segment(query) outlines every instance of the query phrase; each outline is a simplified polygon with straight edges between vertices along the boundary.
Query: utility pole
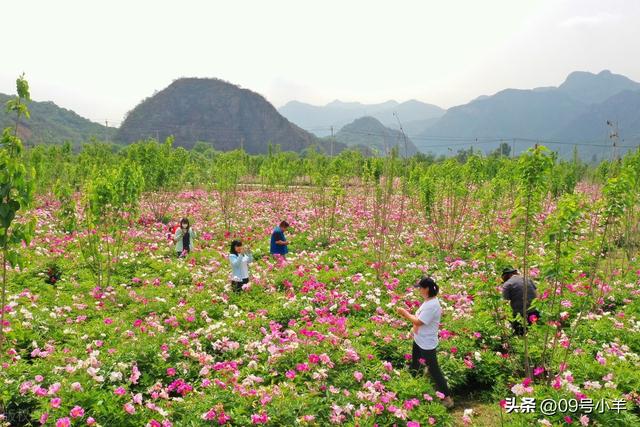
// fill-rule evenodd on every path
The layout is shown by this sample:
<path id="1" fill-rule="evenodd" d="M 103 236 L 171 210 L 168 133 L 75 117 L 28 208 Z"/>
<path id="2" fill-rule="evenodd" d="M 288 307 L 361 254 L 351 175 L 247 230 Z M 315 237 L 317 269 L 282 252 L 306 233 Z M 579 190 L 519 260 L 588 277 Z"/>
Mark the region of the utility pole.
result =
<path id="1" fill-rule="evenodd" d="M 612 150 L 611 161 L 617 161 L 619 157 L 618 148 L 618 137 L 619 139 L 618 123 L 617 121 L 613 122 L 608 119 L 606 122 L 610 129 L 609 133 L 609 137 L 612 142 Z"/>
<path id="2" fill-rule="evenodd" d="M 334 153 L 334 129 L 333 124 L 330 128 L 331 133 L 330 148 L 330 156 L 333 157 Z"/>

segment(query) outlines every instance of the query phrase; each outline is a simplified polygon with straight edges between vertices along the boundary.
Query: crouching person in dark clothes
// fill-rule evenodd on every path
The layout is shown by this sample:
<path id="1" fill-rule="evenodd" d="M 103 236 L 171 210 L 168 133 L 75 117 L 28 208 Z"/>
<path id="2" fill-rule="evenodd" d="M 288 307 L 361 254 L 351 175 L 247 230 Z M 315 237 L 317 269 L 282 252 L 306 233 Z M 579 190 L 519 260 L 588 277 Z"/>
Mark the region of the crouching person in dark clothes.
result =
<path id="1" fill-rule="evenodd" d="M 452 408 L 454 404 L 445 378 L 439 366 L 437 359 L 438 333 L 441 316 L 441 307 L 437 296 L 440 288 L 430 276 L 421 279 L 415 287 L 419 289 L 420 294 L 424 301 L 417 311 L 415 316 L 402 307 L 397 309 L 398 313 L 413 324 L 413 334 L 414 338 L 412 355 L 411 370 L 414 375 L 420 375 L 423 363 L 427 366 L 430 375 L 435 382 L 437 391 L 444 394 L 443 405 L 447 408 Z"/>
<path id="2" fill-rule="evenodd" d="M 518 270 L 510 267 L 503 269 L 501 277 L 503 282 L 502 289 L 503 298 L 509 301 L 512 310 L 512 314 L 514 318 L 519 314 L 527 319 L 529 326 L 540 318 L 540 314 L 538 310 L 530 309 L 531 303 L 536 297 L 536 284 L 529 278 L 527 278 L 527 287 L 526 304 L 525 301 L 525 281 L 523 276 L 519 275 Z M 516 335 L 524 335 L 525 331 L 522 319 L 518 318 L 510 323 Z"/>

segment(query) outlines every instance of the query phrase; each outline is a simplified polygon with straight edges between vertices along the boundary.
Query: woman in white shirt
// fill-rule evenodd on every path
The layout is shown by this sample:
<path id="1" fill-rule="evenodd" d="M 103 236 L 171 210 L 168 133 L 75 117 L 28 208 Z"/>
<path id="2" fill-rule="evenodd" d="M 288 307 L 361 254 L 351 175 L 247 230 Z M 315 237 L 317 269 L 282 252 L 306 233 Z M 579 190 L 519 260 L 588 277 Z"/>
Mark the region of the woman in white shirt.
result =
<path id="1" fill-rule="evenodd" d="M 444 394 L 443 405 L 448 408 L 454 407 L 454 403 L 449 394 L 450 392 L 445 378 L 439 366 L 437 359 L 438 333 L 441 316 L 441 307 L 437 296 L 440 288 L 431 277 L 423 277 L 415 287 L 419 289 L 420 294 L 424 301 L 417 311 L 415 316 L 402 307 L 397 309 L 398 313 L 413 324 L 413 334 L 414 338 L 411 367 L 411 371 L 416 375 L 420 372 L 421 364 L 425 363 L 436 385 L 436 390 Z"/>
<path id="2" fill-rule="evenodd" d="M 242 242 L 238 240 L 231 241 L 229 260 L 232 268 L 232 287 L 235 292 L 240 292 L 245 284 L 249 283 L 249 273 L 248 264 L 252 262 L 253 258 L 251 252 L 245 252 Z"/>

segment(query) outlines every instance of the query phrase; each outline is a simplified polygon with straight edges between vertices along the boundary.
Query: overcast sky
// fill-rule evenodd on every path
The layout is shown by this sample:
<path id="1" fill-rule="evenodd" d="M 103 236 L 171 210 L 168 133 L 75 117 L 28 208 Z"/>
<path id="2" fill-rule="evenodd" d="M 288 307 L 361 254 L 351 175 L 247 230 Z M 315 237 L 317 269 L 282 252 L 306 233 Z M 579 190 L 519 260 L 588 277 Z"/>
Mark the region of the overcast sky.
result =
<path id="1" fill-rule="evenodd" d="M 335 99 L 372 103 L 393 99 L 404 101 L 413 98 L 447 107 L 464 103 L 482 94 L 491 94 L 506 87 L 527 88 L 560 84 L 569 72 L 576 70 L 598 72 L 606 68 L 640 82 L 640 1 L 630 0 L 446 0 L 387 1 L 321 0 L 145 1 L 32 0 L 4 2 L 0 7 L 3 37 L 0 64 L 0 92 L 14 94 L 16 76 L 25 71 L 35 100 L 51 100 L 95 121 L 118 124 L 137 103 L 181 77 L 218 77 L 262 94 L 277 107 L 293 99 L 321 105 Z"/>

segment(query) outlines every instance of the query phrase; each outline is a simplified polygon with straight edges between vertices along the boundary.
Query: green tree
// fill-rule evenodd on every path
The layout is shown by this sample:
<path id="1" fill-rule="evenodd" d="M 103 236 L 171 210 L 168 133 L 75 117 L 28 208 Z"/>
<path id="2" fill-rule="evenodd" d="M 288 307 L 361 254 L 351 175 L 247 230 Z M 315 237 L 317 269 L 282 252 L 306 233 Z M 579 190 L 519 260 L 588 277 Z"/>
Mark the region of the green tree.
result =
<path id="1" fill-rule="evenodd" d="M 84 217 L 85 235 L 81 244 L 81 249 L 85 262 L 92 272 L 100 286 L 110 284 L 114 268 L 122 249 L 123 239 L 123 234 L 129 224 L 137 218 L 139 201 L 144 184 L 144 180 L 140 166 L 130 160 L 125 160 L 118 165 L 105 170 L 96 169 L 92 177 L 85 185 L 84 194 L 85 200 Z"/>
<path id="2" fill-rule="evenodd" d="M 275 192 L 275 196 L 271 199 L 275 209 L 282 209 L 284 198 L 284 193 L 288 191 L 302 168 L 299 164 L 299 158 L 296 153 L 280 151 L 280 147 L 269 145 L 269 153 L 260 166 L 259 173 L 261 179 L 268 189 Z"/>
<path id="3" fill-rule="evenodd" d="M 450 158 L 441 163 L 431 165 L 419 180 L 420 198 L 424 213 L 430 224 L 430 228 L 437 242 L 438 247 L 443 251 L 451 251 L 461 235 L 469 207 L 472 181 L 479 178 L 473 178 L 474 169 L 471 165 L 467 166 L 459 163 L 456 159 Z"/>
<path id="4" fill-rule="evenodd" d="M 30 206 L 33 200 L 35 173 L 33 168 L 27 168 L 21 158 L 22 143 L 18 135 L 19 122 L 22 117 L 29 118 L 29 111 L 25 103 L 30 100 L 30 95 L 28 83 L 22 74 L 16 81 L 17 89 L 17 97 L 7 102 L 7 112 L 16 114 L 15 127 L 4 128 L 0 142 L 0 249 L 2 253 L 2 292 L 0 308 L 0 351 L 3 347 L 5 339 L 4 331 L 5 323 L 4 316 L 6 303 L 7 273 L 8 265 L 14 266 L 21 264 L 22 260 L 17 249 L 23 241 L 29 243 L 33 234 L 36 220 L 26 221 L 15 221 L 19 211 L 24 211 Z"/>
<path id="5" fill-rule="evenodd" d="M 168 222 L 167 211 L 173 196 L 170 190 L 175 190 L 180 184 L 182 172 L 187 162 L 173 147 L 173 137 L 168 137 L 163 144 L 153 139 L 137 142 L 126 148 L 125 156 L 136 163 L 139 167 L 144 177 L 144 192 L 148 193 L 149 203 L 154 217 L 157 221 Z"/>
<path id="6" fill-rule="evenodd" d="M 232 220 L 235 215 L 235 208 L 238 203 L 238 192 L 241 179 L 247 174 L 247 154 L 242 150 L 233 150 L 235 151 L 224 152 L 217 155 L 214 160 L 211 173 L 213 180 L 213 187 L 217 195 L 225 225 L 226 230 L 230 231 L 232 227 Z"/>
<path id="7" fill-rule="evenodd" d="M 501 142 L 498 148 L 497 148 L 493 151 L 492 151 L 490 155 L 494 157 L 510 157 L 511 151 L 511 145 L 505 142 Z"/>
<path id="8" fill-rule="evenodd" d="M 562 300 L 565 287 L 561 285 L 570 278 L 570 274 L 575 267 L 575 240 L 577 239 L 579 222 L 583 213 L 583 201 L 578 194 L 563 194 L 558 201 L 555 211 L 546 218 L 545 222 L 547 227 L 544 239 L 546 244 L 550 249 L 549 254 L 550 260 L 545 264 L 544 277 L 553 282 L 553 286 L 548 311 L 548 317 L 556 322 L 547 322 L 542 348 L 541 364 L 545 369 L 549 383 L 552 377 L 550 368 L 560 336 L 560 331 L 558 327 L 561 308 L 560 301 Z M 553 331 L 553 342 L 549 346 L 549 341 L 551 337 L 550 331 Z"/>
<path id="9" fill-rule="evenodd" d="M 518 164 L 518 197 L 514 214 L 518 225 L 522 232 L 522 269 L 525 282 L 529 279 L 529 250 L 533 227 L 536 220 L 536 214 L 541 208 L 543 199 L 547 193 L 546 183 L 553 164 L 553 160 L 545 146 L 535 146 L 519 157 Z M 531 376 L 527 331 L 528 327 L 527 314 L 528 286 L 524 286 L 523 299 L 523 309 L 520 320 L 525 331 L 524 338 L 524 362 L 525 374 L 527 378 Z"/>

